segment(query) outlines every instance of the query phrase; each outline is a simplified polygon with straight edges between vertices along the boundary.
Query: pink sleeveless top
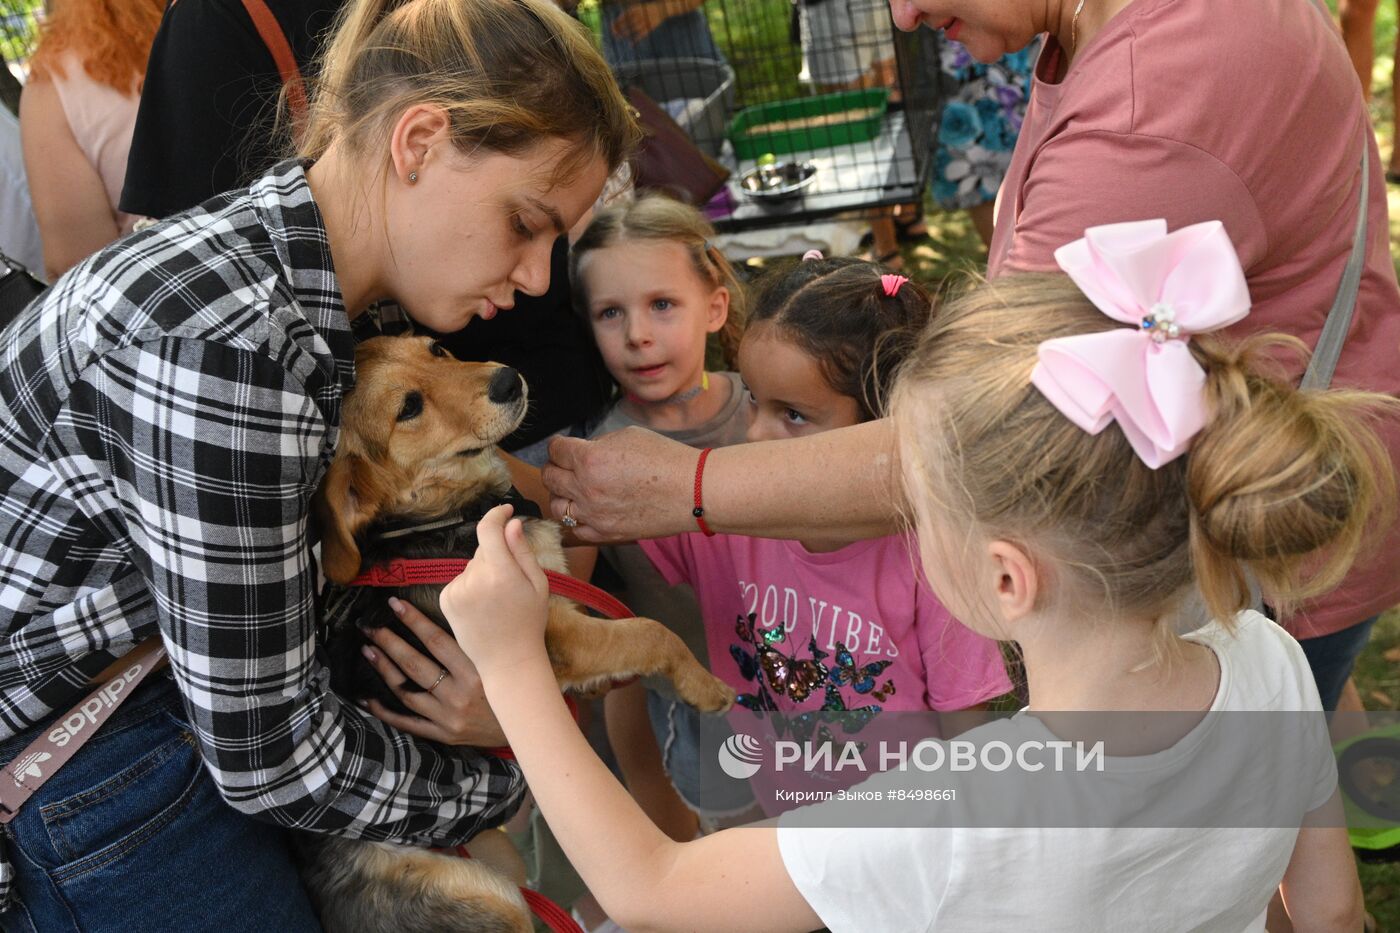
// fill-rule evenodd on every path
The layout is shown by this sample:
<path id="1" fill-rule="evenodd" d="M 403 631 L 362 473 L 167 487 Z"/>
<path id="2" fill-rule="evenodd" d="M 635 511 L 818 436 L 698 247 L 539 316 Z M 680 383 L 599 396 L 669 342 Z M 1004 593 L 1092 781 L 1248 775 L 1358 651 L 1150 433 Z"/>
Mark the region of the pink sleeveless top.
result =
<path id="1" fill-rule="evenodd" d="M 123 235 L 130 232 L 137 218 L 118 209 L 140 96 L 135 93 L 124 94 L 88 76 L 78 55 L 70 50 L 64 54 L 61 62 L 63 74 L 53 71 L 51 75 L 69 126 L 82 152 L 101 177 L 115 218 Z"/>
<path id="2" fill-rule="evenodd" d="M 1229 333 L 1285 332 L 1315 346 L 1352 246 L 1362 184 L 1360 166 L 1363 141 L 1370 146 L 1369 227 L 1365 269 L 1353 321 L 1333 383 L 1400 396 L 1400 293 L 1390 252 L 1383 167 L 1349 58 L 1331 21 L 1312 0 L 1134 0 L 1082 49 L 1061 81 L 1053 82 L 1060 46 L 1051 39 L 1042 53 L 1027 114 L 1002 191 L 989 267 L 991 277 L 1015 271 L 1055 271 L 1053 251 L 1094 225 L 1165 217 L 1171 229 L 1206 220 L 1222 220 L 1239 251 L 1253 299 L 1253 311 Z M 1343 585 L 1286 622 L 1300 639 L 1334 632 L 1400 603 L 1399 524 L 1382 536 L 1374 556 L 1358 565 Z M 1400 419 L 1391 418 L 1380 431 L 1393 459 L 1400 463 Z"/>

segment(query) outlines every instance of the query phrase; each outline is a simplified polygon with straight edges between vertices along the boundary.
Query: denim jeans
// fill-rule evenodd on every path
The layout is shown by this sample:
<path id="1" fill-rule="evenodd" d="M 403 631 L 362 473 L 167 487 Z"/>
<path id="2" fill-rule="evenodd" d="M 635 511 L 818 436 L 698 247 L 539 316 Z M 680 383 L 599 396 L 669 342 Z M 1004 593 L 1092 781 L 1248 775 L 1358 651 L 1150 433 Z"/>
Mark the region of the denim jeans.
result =
<path id="1" fill-rule="evenodd" d="M 321 929 L 296 873 L 282 829 L 240 814 L 222 800 L 206 770 L 184 716 L 181 700 L 168 675 L 158 674 L 139 687 L 82 750 L 28 800 L 3 835 L 15 871 L 15 904 L 0 916 L 0 929 L 7 931 L 201 930 L 300 933 Z M 0 761 L 10 761 L 48 724 L 0 743 Z"/>
<path id="2" fill-rule="evenodd" d="M 1352 626 L 1321 637 L 1306 639 L 1300 641 L 1314 676 L 1324 711 L 1334 711 L 1346 682 L 1350 676 L 1356 660 L 1368 642 L 1371 632 L 1380 616 L 1373 616 Z"/>
<path id="3" fill-rule="evenodd" d="M 748 782 L 730 777 L 720 767 L 718 754 L 722 743 L 734 734 L 725 716 L 701 713 L 680 700 L 664 697 L 649 689 L 647 693 L 648 714 L 662 754 L 664 768 L 681 799 L 703 819 L 720 820 L 750 811 L 757 805 Z"/>

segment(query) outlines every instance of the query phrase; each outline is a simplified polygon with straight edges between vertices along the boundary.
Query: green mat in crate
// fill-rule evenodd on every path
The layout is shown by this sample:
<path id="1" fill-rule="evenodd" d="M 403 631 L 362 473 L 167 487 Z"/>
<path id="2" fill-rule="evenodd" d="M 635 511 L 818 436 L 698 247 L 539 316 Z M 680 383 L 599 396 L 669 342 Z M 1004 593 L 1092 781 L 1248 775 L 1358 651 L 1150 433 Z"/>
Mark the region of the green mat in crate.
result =
<path id="1" fill-rule="evenodd" d="M 766 153 L 775 155 L 835 147 L 868 141 L 878 135 L 889 103 L 889 91 L 886 87 L 842 92 L 757 105 L 740 111 L 730 123 L 728 135 L 740 160 L 755 160 Z"/>

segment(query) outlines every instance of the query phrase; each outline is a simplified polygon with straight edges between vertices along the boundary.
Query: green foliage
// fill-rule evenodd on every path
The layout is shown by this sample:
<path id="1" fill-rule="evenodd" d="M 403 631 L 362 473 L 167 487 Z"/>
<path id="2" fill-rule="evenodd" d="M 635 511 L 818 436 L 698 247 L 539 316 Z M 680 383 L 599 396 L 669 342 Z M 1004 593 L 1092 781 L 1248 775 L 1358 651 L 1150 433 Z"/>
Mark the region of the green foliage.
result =
<path id="1" fill-rule="evenodd" d="M 32 50 L 37 28 L 36 14 L 42 14 L 42 0 L 0 0 L 0 51 L 6 63 L 20 63 L 26 61 Z"/>

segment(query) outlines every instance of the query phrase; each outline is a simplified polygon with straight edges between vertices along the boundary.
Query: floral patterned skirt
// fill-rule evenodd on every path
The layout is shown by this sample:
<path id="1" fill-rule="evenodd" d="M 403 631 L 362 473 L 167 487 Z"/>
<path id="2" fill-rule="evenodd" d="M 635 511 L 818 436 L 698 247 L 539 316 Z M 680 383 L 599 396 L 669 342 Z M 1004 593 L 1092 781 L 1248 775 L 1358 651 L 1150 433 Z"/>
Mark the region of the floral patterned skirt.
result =
<path id="1" fill-rule="evenodd" d="M 1034 65 L 1040 48 L 1039 38 L 1024 49 L 987 66 L 974 60 L 961 44 L 944 38 L 941 65 L 943 72 L 958 82 L 958 90 L 945 104 L 935 153 L 932 192 L 935 202 L 945 210 L 968 209 L 993 200 L 1009 165 L 1028 102 Z"/>

